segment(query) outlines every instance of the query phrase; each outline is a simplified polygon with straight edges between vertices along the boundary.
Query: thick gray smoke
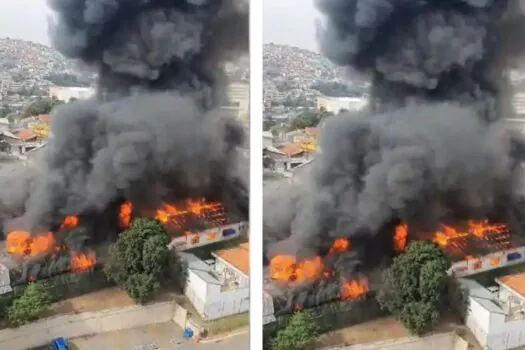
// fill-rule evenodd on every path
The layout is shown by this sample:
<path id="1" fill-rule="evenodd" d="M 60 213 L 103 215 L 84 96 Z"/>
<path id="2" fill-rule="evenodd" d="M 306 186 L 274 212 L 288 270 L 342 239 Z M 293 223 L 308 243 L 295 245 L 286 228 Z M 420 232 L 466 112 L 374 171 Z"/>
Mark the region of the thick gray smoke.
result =
<path id="1" fill-rule="evenodd" d="M 166 198 L 181 199 L 192 197 L 210 196 L 217 200 L 243 201 L 247 163 L 238 150 L 244 143 L 243 129 L 236 121 L 226 116 L 218 107 L 226 101 L 226 80 L 221 66 L 245 53 L 248 46 L 248 7 L 244 1 L 230 0 L 73 0 L 48 0 L 55 14 L 49 31 L 55 47 L 67 57 L 77 59 L 95 68 L 100 76 L 95 99 L 65 105 L 53 112 L 52 136 L 34 173 L 27 177 L 27 187 L 20 191 L 16 188 L 2 189 L 0 201 L 12 211 L 23 215 L 7 223 L 7 227 L 35 231 L 52 228 L 67 215 L 102 213 L 116 201 L 127 199 L 138 202 L 153 203 Z"/>
<path id="2" fill-rule="evenodd" d="M 316 5 L 326 21 L 317 30 L 321 51 L 335 63 L 368 75 L 372 82 L 369 110 L 332 117 L 322 126 L 319 153 L 313 163 L 310 175 L 291 189 L 267 192 L 265 211 L 265 234 L 270 253 L 318 254 L 328 248 L 336 238 L 352 238 L 382 233 L 390 236 L 394 233 L 382 229 L 398 219 L 426 229 L 435 229 L 439 223 L 505 215 L 513 204 L 516 161 L 509 155 L 511 147 L 502 119 L 512 115 L 507 74 L 510 67 L 518 62 L 521 53 L 516 38 L 522 38 L 524 19 L 518 1 L 493 0 L 317 0 Z"/>

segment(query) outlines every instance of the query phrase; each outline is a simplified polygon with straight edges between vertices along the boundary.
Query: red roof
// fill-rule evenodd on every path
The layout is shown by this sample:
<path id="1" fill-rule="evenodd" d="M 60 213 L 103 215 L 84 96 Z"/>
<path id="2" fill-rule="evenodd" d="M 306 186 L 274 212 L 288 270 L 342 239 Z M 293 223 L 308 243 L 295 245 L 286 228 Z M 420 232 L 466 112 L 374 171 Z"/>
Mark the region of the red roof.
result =
<path id="1" fill-rule="evenodd" d="M 32 130 L 28 129 L 19 129 L 15 134 L 17 137 L 24 141 L 29 141 L 37 138 L 37 136 Z"/>
<path id="2" fill-rule="evenodd" d="M 231 248 L 216 251 L 214 254 L 217 258 L 220 258 L 236 268 L 245 274 L 249 276 L 250 272 L 250 264 L 249 243 L 241 243 L 239 246 Z"/>
<path id="3" fill-rule="evenodd" d="M 278 149 L 285 154 L 289 156 L 295 156 L 300 154 L 304 152 L 304 151 L 300 145 L 294 143 L 290 143 L 279 147 Z"/>
<path id="4" fill-rule="evenodd" d="M 524 272 L 516 274 L 503 276 L 497 279 L 500 283 L 515 291 L 517 293 L 524 297 L 525 297 L 525 272 Z"/>

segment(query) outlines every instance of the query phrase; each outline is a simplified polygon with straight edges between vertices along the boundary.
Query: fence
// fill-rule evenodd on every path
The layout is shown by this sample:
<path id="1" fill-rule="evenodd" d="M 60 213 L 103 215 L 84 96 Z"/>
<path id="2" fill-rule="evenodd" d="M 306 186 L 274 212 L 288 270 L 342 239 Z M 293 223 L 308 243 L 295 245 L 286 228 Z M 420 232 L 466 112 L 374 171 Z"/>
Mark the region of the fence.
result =
<path id="1" fill-rule="evenodd" d="M 317 307 L 308 309 L 313 315 L 315 321 L 320 328 L 321 333 L 346 327 L 360 323 L 386 315 L 381 309 L 375 298 L 370 297 L 359 300 L 334 302 L 321 305 Z M 275 336 L 278 331 L 287 325 L 292 314 L 277 316 L 275 322 L 265 325 L 263 330 L 264 342 L 264 348 L 268 349 L 268 341 Z"/>
<path id="2" fill-rule="evenodd" d="M 92 270 L 94 271 L 79 273 L 67 273 L 54 276 L 40 281 L 51 296 L 52 302 L 74 297 L 109 287 L 115 284 L 108 280 L 103 271 L 99 269 Z M 0 295 L 0 313 L 4 314 L 6 307 L 11 305 L 14 299 L 23 294 L 28 284 L 14 286 L 12 292 Z"/>

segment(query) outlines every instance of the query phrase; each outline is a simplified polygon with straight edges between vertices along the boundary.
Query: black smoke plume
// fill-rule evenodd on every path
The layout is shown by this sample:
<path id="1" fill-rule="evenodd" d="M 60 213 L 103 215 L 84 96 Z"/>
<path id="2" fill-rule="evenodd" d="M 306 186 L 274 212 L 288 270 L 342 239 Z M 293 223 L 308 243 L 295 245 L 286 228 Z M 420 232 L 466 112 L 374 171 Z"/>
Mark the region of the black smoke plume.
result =
<path id="1" fill-rule="evenodd" d="M 248 45 L 248 7 L 246 1 L 228 0 L 49 0 L 49 6 L 54 12 L 50 25 L 50 35 L 55 48 L 67 57 L 78 60 L 94 68 L 99 73 L 95 98 L 65 105 L 53 112 L 52 135 L 40 161 L 22 171 L 26 186 L 21 188 L 1 186 L 1 202 L 12 213 L 20 215 L 5 225 L 8 230 L 14 228 L 37 232 L 51 229 L 67 215 L 79 215 L 94 220 L 123 199 L 154 205 L 162 200 L 205 197 L 228 202 L 233 206 L 245 207 L 247 161 L 239 152 L 245 141 L 243 129 L 235 120 L 225 115 L 219 107 L 226 102 L 227 81 L 223 69 L 223 64 L 246 53 Z M 19 169 L 1 175 L 11 181 Z"/>
<path id="2" fill-rule="evenodd" d="M 318 39 L 322 53 L 337 64 L 366 75 L 372 82 L 369 106 L 366 110 L 337 116 L 329 119 L 321 126 L 320 153 L 316 156 L 308 176 L 288 189 L 268 192 L 265 205 L 265 237 L 269 256 L 279 253 L 302 254 L 323 254 L 337 238 L 348 238 L 355 241 L 368 236 L 368 242 L 383 234 L 391 241 L 393 230 L 384 228 L 399 220 L 432 231 L 439 223 L 477 218 L 503 217 L 514 210 L 518 162 L 512 154 L 514 140 L 509 137 L 502 120 L 513 115 L 508 70 L 520 62 L 525 21 L 519 1 L 493 0 L 317 0 L 316 4 L 324 19 L 318 29 Z M 379 246 L 367 249 L 380 251 Z"/>

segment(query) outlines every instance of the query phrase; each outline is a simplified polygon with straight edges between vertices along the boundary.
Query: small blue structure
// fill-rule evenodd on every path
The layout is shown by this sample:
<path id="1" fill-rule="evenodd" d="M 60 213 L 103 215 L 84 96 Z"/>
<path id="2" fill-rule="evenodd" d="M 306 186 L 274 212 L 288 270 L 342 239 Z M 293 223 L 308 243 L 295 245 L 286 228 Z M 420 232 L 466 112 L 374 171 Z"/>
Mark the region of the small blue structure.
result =
<path id="1" fill-rule="evenodd" d="M 194 333 L 192 329 L 191 328 L 187 328 L 184 330 L 183 337 L 185 339 L 189 339 L 193 337 Z"/>
<path id="2" fill-rule="evenodd" d="M 51 346 L 52 350 L 69 350 L 69 346 L 67 340 L 62 337 L 61 337 L 53 340 Z"/>

